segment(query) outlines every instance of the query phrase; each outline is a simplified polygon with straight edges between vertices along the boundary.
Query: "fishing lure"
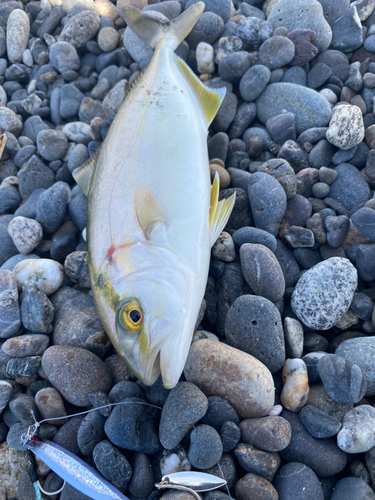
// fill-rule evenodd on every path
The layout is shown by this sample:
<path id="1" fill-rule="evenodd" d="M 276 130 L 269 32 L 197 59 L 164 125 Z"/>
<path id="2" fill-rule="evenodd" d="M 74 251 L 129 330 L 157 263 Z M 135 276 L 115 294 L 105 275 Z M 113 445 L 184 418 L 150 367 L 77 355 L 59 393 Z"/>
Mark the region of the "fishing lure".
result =
<path id="1" fill-rule="evenodd" d="M 36 500 L 41 500 L 41 492 L 50 495 L 56 494 L 61 492 L 66 482 L 84 494 L 95 500 L 130 500 L 91 467 L 82 460 L 67 450 L 54 443 L 36 436 L 37 431 L 41 423 L 51 419 L 45 419 L 40 422 L 36 421 L 33 411 L 31 411 L 35 423 L 29 427 L 26 433 L 21 436 L 22 443 L 27 449 L 38 457 L 58 475 L 64 480 L 64 485 L 57 492 L 46 492 L 40 485 L 33 466 L 34 459 L 30 459 L 31 465 L 30 474 L 36 494 Z M 170 488 L 187 491 L 194 495 L 197 500 L 202 500 L 197 493 L 211 490 L 226 485 L 226 480 L 209 474 L 189 471 L 173 473 L 163 477 L 160 483 L 154 485 L 159 489 Z M 127 402 L 117 402 L 75 414 L 70 417 L 87 413 L 100 409 L 126 403 Z M 54 420 L 67 417 L 54 417 Z M 156 406 L 148 403 L 142 403 L 151 406 Z"/>

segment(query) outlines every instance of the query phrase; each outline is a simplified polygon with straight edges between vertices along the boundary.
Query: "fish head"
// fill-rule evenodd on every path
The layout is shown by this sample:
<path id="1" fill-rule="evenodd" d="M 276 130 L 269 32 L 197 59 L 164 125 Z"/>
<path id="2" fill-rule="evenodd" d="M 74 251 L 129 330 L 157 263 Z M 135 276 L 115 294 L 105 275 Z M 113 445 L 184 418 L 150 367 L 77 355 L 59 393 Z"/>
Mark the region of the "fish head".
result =
<path id="1" fill-rule="evenodd" d="M 111 339 L 115 339 L 114 345 L 129 368 L 144 384 L 151 385 L 162 375 L 163 383 L 166 388 L 173 388 L 178 382 L 186 361 L 202 297 L 197 298 L 195 291 L 195 280 L 193 274 L 185 264 L 167 250 L 154 247 L 150 249 L 145 245 L 137 248 L 138 252 L 132 263 L 130 273 L 129 264 L 129 255 L 119 255 L 115 265 L 109 274 L 111 285 L 116 292 L 111 295 L 115 298 L 112 306 L 113 314 L 111 319 L 105 323 L 107 332 Z"/>

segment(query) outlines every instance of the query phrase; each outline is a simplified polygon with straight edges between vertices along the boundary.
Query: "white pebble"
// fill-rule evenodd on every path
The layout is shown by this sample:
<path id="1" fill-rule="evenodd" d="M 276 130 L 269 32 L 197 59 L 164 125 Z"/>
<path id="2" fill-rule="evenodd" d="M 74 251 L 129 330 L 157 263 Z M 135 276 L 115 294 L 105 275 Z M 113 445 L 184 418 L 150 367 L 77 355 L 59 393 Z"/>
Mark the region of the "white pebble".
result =
<path id="1" fill-rule="evenodd" d="M 282 405 L 275 405 L 272 409 L 269 414 L 269 416 L 276 416 L 280 415 L 283 409 Z"/>
<path id="2" fill-rule="evenodd" d="M 33 66 L 33 58 L 30 50 L 28 49 L 26 49 L 23 53 L 22 58 L 23 62 L 26 66 L 31 67 Z"/>
<path id="3" fill-rule="evenodd" d="M 29 259 L 20 262 L 16 265 L 13 271 L 16 278 L 18 286 L 21 290 L 27 281 L 31 281 L 35 283 L 39 290 L 49 296 L 59 289 L 64 279 L 64 270 L 62 265 L 57 262 L 50 259 Z"/>
<path id="4" fill-rule="evenodd" d="M 191 465 L 189 461 L 185 450 L 181 447 L 178 447 L 172 450 L 165 450 L 163 458 L 160 461 L 160 466 L 162 475 L 165 475 L 178 472 L 191 470 Z"/>
<path id="5" fill-rule="evenodd" d="M 215 72 L 214 55 L 214 51 L 211 45 L 204 42 L 200 42 L 197 47 L 196 52 L 197 65 L 199 73 L 207 73 L 211 74 Z"/>
<path id="6" fill-rule="evenodd" d="M 375 446 L 375 409 L 369 405 L 360 405 L 347 412 L 344 417 L 342 429 L 340 431 L 337 436 L 337 443 L 339 448 L 347 453 L 363 453 L 368 451 Z"/>
<path id="7" fill-rule="evenodd" d="M 337 97 L 335 93 L 331 90 L 327 88 L 324 88 L 319 92 L 330 104 L 335 105 L 337 101 Z"/>
<path id="8" fill-rule="evenodd" d="M 0 86 L 0 105 L 2 105 L 6 106 L 7 104 L 7 95 L 5 91 L 1 85 Z"/>
<path id="9" fill-rule="evenodd" d="M 0 189 L 11 186 L 15 186 L 15 187 L 19 185 L 19 181 L 18 177 L 14 176 L 8 176 L 10 177 L 6 177 L 2 182 L 0 186 Z"/>
<path id="10" fill-rule="evenodd" d="M 20 9 L 15 9 L 10 14 L 8 18 L 7 25 L 6 41 L 8 58 L 11 63 L 20 63 L 22 60 L 23 53 L 27 46 L 30 29 L 30 23 L 29 18 L 26 12 Z"/>
<path id="11" fill-rule="evenodd" d="M 297 412 L 306 404 L 308 398 L 309 390 L 307 368 L 303 360 L 297 358 L 295 359 L 287 359 L 284 364 L 282 371 L 282 377 L 284 385 L 280 398 L 282 405 L 290 411 Z"/>
<path id="12" fill-rule="evenodd" d="M 357 145 L 364 139 L 365 132 L 361 109 L 357 106 L 348 104 L 349 105 L 341 105 L 334 108 L 333 112 L 326 135 L 327 140 L 332 144 L 343 150 L 349 149 Z"/>
<path id="13" fill-rule="evenodd" d="M 235 252 L 234 243 L 232 238 L 230 234 L 224 231 L 223 231 L 218 238 L 212 248 L 212 255 L 216 258 L 222 261 L 227 262 L 232 262 L 235 258 Z"/>

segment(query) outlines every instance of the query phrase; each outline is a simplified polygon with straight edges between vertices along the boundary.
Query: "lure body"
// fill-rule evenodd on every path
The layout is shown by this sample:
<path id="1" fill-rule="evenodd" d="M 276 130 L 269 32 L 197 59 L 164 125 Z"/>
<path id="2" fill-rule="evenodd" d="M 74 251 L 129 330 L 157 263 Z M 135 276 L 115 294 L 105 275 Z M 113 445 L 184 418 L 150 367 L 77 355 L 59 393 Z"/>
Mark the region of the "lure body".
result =
<path id="1" fill-rule="evenodd" d="M 173 52 L 197 22 L 205 6 L 200 2 L 187 9 L 177 20 L 164 24 L 130 6 L 123 7 L 125 20 L 155 51 L 150 64 L 133 84 L 118 113 L 100 149 L 88 163 L 73 174 L 88 197 L 87 237 L 90 277 L 96 308 L 114 347 L 134 374 L 147 385 L 152 385 L 161 373 L 165 387 L 172 388 L 178 382 L 187 357 L 197 317 L 206 286 L 211 246 L 219 235 L 230 214 L 234 198 L 217 203 L 218 185 L 215 189 L 214 207 L 209 173 L 207 145 L 208 127 L 221 104 L 226 90 L 208 90 L 183 62 Z"/>
<path id="2" fill-rule="evenodd" d="M 172 488 L 180 485 L 188 487 L 197 492 L 203 492 L 213 490 L 220 487 L 225 486 L 226 480 L 210 474 L 194 471 L 185 471 L 181 472 L 173 473 L 162 477 L 161 484 L 167 485 Z"/>
<path id="3" fill-rule="evenodd" d="M 98 474 L 95 470 L 73 454 L 56 444 L 47 440 L 33 437 L 25 443 L 30 450 L 57 474 L 69 484 L 94 500 L 128 500 L 128 498 L 121 493 L 112 485 Z"/>

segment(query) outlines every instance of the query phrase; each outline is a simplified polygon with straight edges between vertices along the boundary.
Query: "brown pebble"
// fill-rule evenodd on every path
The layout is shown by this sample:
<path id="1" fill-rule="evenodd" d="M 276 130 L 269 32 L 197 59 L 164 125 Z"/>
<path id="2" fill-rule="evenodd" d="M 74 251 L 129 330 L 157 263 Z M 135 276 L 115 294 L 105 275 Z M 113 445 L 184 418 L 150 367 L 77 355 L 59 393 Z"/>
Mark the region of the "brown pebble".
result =
<path id="1" fill-rule="evenodd" d="M 212 181 L 213 181 L 217 172 L 219 176 L 220 188 L 221 189 L 223 189 L 229 187 L 231 180 L 229 173 L 222 167 L 219 165 L 215 163 L 210 163 L 209 167 L 210 167 L 211 182 Z"/>
<path id="2" fill-rule="evenodd" d="M 279 416 L 268 416 L 261 418 L 243 420 L 240 424 L 241 434 L 241 440 L 254 446 L 259 449 L 270 452 L 277 452 L 283 450 L 289 445 L 291 438 L 291 426 L 287 420 Z"/>
<path id="3" fill-rule="evenodd" d="M 279 497 L 277 492 L 270 482 L 262 477 L 252 473 L 248 473 L 242 478 L 237 482 L 235 495 L 237 500 L 278 500 Z"/>
<path id="4" fill-rule="evenodd" d="M 35 403 L 43 418 L 44 419 L 48 419 L 48 423 L 52 425 L 61 425 L 65 423 L 68 419 L 63 419 L 54 420 L 58 417 L 63 417 L 67 415 L 63 400 L 59 392 L 55 388 L 51 387 L 47 387 L 38 391 L 35 396 Z"/>
<path id="5" fill-rule="evenodd" d="M 223 343 L 208 339 L 204 339 L 194 343 L 191 347 L 185 366 L 184 374 L 187 381 L 195 384 L 208 396 L 219 396 L 230 402 L 241 418 L 250 418 L 268 415 L 274 404 L 274 383 L 270 371 L 259 361 L 254 357 L 250 355 Z"/>

